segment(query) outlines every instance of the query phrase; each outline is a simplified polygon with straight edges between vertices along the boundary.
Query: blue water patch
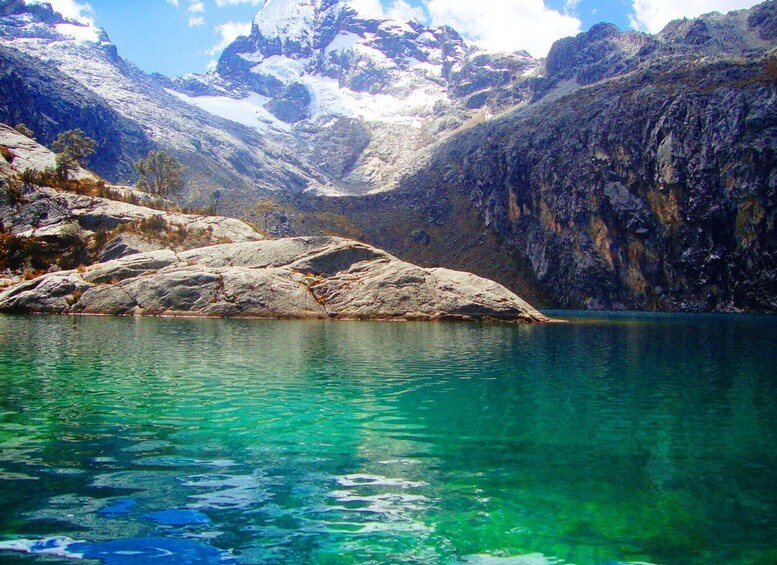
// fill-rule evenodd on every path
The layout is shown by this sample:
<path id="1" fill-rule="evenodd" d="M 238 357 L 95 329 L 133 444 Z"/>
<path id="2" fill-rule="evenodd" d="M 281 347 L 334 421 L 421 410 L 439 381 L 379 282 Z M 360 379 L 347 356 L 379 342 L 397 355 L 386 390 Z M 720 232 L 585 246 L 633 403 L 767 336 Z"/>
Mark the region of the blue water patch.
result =
<path id="1" fill-rule="evenodd" d="M 149 563 L 160 564 L 211 564 L 231 562 L 233 558 L 226 553 L 212 546 L 187 539 L 163 538 L 131 538 L 100 542 L 76 541 L 66 537 L 52 537 L 35 540 L 22 539 L 0 542 L 0 551 L 7 550 L 31 554 L 74 559 L 90 559 L 99 560 L 106 565 L 136 565 Z"/>
<path id="2" fill-rule="evenodd" d="M 178 563 L 199 564 L 224 563 L 224 556 L 221 551 L 209 545 L 186 539 L 162 538 L 130 538 L 97 543 L 83 542 L 77 542 L 68 546 L 68 552 L 80 554 L 87 559 L 98 559 L 107 565 L 129 565 L 144 564 L 151 562 L 158 564 Z"/>
<path id="3" fill-rule="evenodd" d="M 65 559 L 70 545 L 110 562 L 152 553 L 181 564 L 193 561 L 167 545 L 125 541 L 107 547 L 96 543 L 119 538 L 189 539 L 200 561 L 215 560 L 217 547 L 225 559 L 246 563 L 444 563 L 474 565 L 636 565 L 641 563 L 775 564 L 777 405 L 777 317 L 615 314 L 578 315 L 574 323 L 527 326 L 504 324 L 402 324 L 100 318 L 0 317 L 0 388 L 5 393 L 0 436 L 9 438 L 0 471 L 0 563 L 12 560 L 1 550 L 34 551 L 26 560 Z M 123 452 L 127 445 L 155 441 L 173 444 L 158 451 Z M 9 540 L 17 532 L 35 532 L 34 540 Z M 82 469 L 78 476 L 50 470 Z M 46 386 L 41 386 L 40 366 L 46 369 Z M 68 531 L 74 539 L 50 539 Z"/>
<path id="4" fill-rule="evenodd" d="M 192 510 L 183 510 L 171 509 L 143 515 L 143 518 L 149 519 L 163 525 L 178 526 L 201 524 L 206 524 L 210 522 L 209 518 L 204 514 L 200 512 Z"/>
<path id="5" fill-rule="evenodd" d="M 122 499 L 116 501 L 111 505 L 97 511 L 98 514 L 110 517 L 120 515 L 126 514 L 138 504 L 134 499 Z"/>

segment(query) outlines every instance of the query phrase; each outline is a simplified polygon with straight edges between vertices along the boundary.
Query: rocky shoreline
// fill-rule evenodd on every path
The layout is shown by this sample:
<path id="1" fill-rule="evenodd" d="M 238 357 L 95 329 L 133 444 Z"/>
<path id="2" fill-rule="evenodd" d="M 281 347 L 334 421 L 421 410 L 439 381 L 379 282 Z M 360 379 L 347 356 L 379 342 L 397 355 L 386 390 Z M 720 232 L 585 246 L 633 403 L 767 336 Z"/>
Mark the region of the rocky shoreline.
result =
<path id="1" fill-rule="evenodd" d="M 423 268 L 400 260 L 384 251 L 352 240 L 330 237 L 301 237 L 210 246 L 177 253 L 169 249 L 136 254 L 74 270 L 49 273 L 14 286 L 0 294 L 0 312 L 135 316 L 183 316 L 302 319 L 507 321 L 522 323 L 546 322 L 550 320 L 516 295 L 497 283 L 468 273 L 440 268 Z"/>

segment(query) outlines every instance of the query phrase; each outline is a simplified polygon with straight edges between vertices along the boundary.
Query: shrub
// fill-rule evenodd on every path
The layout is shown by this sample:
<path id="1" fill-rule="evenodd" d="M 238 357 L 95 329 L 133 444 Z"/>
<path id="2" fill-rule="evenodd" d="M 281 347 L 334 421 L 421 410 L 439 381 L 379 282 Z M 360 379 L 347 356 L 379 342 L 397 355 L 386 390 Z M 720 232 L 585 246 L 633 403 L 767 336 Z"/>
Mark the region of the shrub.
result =
<path id="1" fill-rule="evenodd" d="M 33 131 L 27 126 L 23 123 L 20 123 L 13 127 L 18 132 L 23 135 L 31 139 L 35 139 L 35 135 Z"/>
<path id="2" fill-rule="evenodd" d="M 30 185 L 36 183 L 37 172 L 33 169 L 29 168 L 25 168 L 19 175 L 20 181 L 25 185 Z"/>
<path id="3" fill-rule="evenodd" d="M 140 232 L 160 232 L 167 229 L 167 221 L 162 215 L 156 214 L 148 218 L 144 218 L 140 221 L 139 228 Z"/>
<path id="4" fill-rule="evenodd" d="M 38 269 L 39 270 L 33 269 L 25 269 L 23 275 L 23 279 L 26 281 L 32 280 L 41 276 L 47 271 Z"/>
<path id="5" fill-rule="evenodd" d="M 4 179 L 0 181 L 0 188 L 8 204 L 15 206 L 24 202 L 24 198 L 21 184 L 17 181 L 13 179 Z"/>

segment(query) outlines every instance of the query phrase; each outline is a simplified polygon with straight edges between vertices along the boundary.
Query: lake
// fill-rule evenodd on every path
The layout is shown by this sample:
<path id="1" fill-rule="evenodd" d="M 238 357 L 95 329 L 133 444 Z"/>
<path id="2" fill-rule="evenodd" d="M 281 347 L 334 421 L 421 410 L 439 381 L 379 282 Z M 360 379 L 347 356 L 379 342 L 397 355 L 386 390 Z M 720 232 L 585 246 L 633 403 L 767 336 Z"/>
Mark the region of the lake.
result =
<path id="1" fill-rule="evenodd" d="M 462 563 L 513 565 L 643 563 L 670 564 L 760 564 L 777 562 L 777 318 L 765 316 L 593 314 L 554 312 L 572 322 L 552 325 L 97 318 L 0 316 L 0 562 L 72 563 L 77 556 L 112 564 L 155 563 Z"/>

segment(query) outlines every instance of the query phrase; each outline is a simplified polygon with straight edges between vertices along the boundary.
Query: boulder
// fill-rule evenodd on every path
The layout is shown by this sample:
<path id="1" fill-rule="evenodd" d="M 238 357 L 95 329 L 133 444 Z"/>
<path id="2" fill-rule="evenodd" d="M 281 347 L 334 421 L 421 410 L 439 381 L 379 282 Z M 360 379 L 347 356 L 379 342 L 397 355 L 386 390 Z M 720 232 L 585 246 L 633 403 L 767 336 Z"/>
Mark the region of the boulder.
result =
<path id="1" fill-rule="evenodd" d="M 13 286 L 0 294 L 0 312 L 82 314 L 227 317 L 411 320 L 499 320 L 528 323 L 550 320 L 500 284 L 471 274 L 439 268 L 423 268 L 400 260 L 386 252 L 356 241 L 331 237 L 301 237 L 217 245 L 177 253 L 168 249 L 135 254 L 74 271 L 55 272 Z"/>

